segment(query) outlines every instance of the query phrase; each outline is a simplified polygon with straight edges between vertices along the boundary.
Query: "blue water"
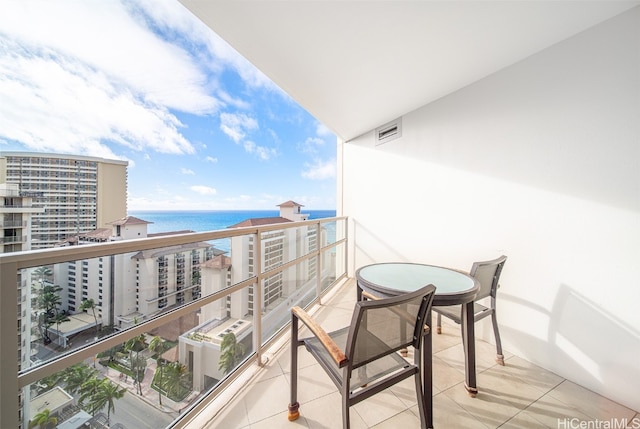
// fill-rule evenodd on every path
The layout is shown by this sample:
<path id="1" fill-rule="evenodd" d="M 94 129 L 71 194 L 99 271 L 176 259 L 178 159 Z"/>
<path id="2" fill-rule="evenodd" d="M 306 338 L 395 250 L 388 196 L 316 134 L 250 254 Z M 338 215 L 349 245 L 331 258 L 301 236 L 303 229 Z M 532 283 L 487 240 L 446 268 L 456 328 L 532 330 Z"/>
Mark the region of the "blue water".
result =
<path id="1" fill-rule="evenodd" d="M 147 226 L 147 233 L 157 233 L 179 231 L 187 230 L 197 232 L 201 232 L 224 229 L 250 218 L 273 217 L 279 216 L 279 210 L 241 210 L 237 211 L 130 211 L 129 215 L 133 216 L 152 223 Z M 309 220 L 336 216 L 336 210 L 303 210 L 302 213 L 309 214 Z"/>

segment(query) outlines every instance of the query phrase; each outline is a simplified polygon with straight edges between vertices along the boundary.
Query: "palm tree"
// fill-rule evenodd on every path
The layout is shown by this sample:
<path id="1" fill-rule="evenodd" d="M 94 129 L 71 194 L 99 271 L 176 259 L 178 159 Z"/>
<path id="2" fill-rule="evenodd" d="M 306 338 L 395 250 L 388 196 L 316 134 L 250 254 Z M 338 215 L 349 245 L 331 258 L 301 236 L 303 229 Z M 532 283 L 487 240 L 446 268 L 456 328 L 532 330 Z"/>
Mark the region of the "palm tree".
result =
<path id="1" fill-rule="evenodd" d="M 144 334 L 141 334 L 128 340 L 125 344 L 125 351 L 128 351 L 130 355 L 130 360 L 131 370 L 134 375 L 134 381 L 137 386 L 138 394 L 142 395 L 141 381 L 139 376 L 140 370 L 146 367 L 146 359 L 139 356 L 139 353 L 146 348 L 145 338 Z"/>
<path id="2" fill-rule="evenodd" d="M 97 337 L 99 333 L 98 324 L 97 318 L 95 310 L 96 306 L 95 301 L 92 299 L 85 299 L 87 300 L 83 300 L 79 308 L 80 310 L 84 311 L 90 309 L 92 310 L 95 323 L 96 331 L 96 337 Z"/>
<path id="3" fill-rule="evenodd" d="M 219 362 L 219 369 L 223 370 L 223 374 L 228 374 L 241 360 L 245 350 L 243 344 L 237 342 L 236 336 L 231 332 L 226 334 L 225 334 L 222 340 L 220 348 L 221 354 Z"/>
<path id="4" fill-rule="evenodd" d="M 173 362 L 169 364 L 164 366 L 163 368 L 166 379 L 164 384 L 166 388 L 167 395 L 175 397 L 180 390 L 186 383 L 188 374 L 187 367 L 179 362 Z"/>
<path id="5" fill-rule="evenodd" d="M 81 386 L 79 391 L 80 395 L 78 401 L 81 407 L 88 407 L 87 411 L 94 416 L 96 411 L 100 408 L 95 407 L 94 398 L 104 380 L 94 376 L 86 380 Z"/>
<path id="6" fill-rule="evenodd" d="M 47 428 L 51 424 L 55 426 L 58 421 L 57 417 L 51 415 L 51 411 L 48 409 L 43 410 L 43 411 L 36 414 L 29 424 L 29 428 L 35 428 L 37 425 L 41 428 Z"/>
<path id="7" fill-rule="evenodd" d="M 156 359 L 157 363 L 157 372 L 159 376 L 158 388 L 159 396 L 159 405 L 162 405 L 162 393 L 163 385 L 162 381 L 163 369 L 163 364 L 164 360 L 162 359 L 161 355 L 164 350 L 165 341 L 159 336 L 154 336 L 149 344 L 149 350 L 158 355 Z"/>
<path id="8" fill-rule="evenodd" d="M 107 379 L 103 379 L 101 383 L 98 386 L 97 390 L 90 400 L 90 407 L 96 411 L 100 410 L 107 404 L 107 424 L 109 424 L 110 416 L 111 411 L 115 412 L 115 400 L 120 399 L 126 394 L 126 388 L 121 387 Z"/>
<path id="9" fill-rule="evenodd" d="M 80 363 L 67 368 L 63 371 L 62 378 L 62 382 L 66 391 L 71 394 L 79 393 L 86 382 L 97 375 L 98 371 L 86 365 Z"/>
<path id="10" fill-rule="evenodd" d="M 41 285 L 41 287 L 44 287 L 44 284 L 45 278 L 51 277 L 53 273 L 52 271 L 49 267 L 45 266 L 41 266 L 33 270 L 33 273 L 37 275 L 39 277 L 39 281 Z"/>
<path id="11" fill-rule="evenodd" d="M 59 294 L 62 289 L 60 286 L 54 285 L 44 285 L 39 292 L 36 303 L 39 309 L 43 310 L 38 319 L 38 325 L 41 330 L 44 326 L 44 331 L 42 332 L 44 344 L 48 344 L 51 341 L 49 337 L 48 329 L 55 323 L 55 319 L 58 313 L 58 310 L 62 303 Z"/>

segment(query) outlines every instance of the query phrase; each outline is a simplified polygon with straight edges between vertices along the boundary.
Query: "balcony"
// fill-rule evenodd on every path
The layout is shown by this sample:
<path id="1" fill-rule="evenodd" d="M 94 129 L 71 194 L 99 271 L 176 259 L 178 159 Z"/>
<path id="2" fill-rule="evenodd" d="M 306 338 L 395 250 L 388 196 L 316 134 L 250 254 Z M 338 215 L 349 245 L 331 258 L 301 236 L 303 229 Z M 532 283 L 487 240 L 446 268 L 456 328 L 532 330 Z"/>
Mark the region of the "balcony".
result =
<path id="1" fill-rule="evenodd" d="M 469 398 L 464 387 L 464 359 L 459 326 L 443 319 L 443 334 L 433 335 L 434 413 L 434 427 L 443 429 L 458 428 L 569 428 L 594 427 L 596 421 L 619 422 L 629 428 L 640 424 L 640 414 L 508 352 L 505 355 L 505 366 L 495 364 L 495 345 L 481 340 L 476 341 L 478 382 L 479 392 L 476 398 Z M 289 402 L 290 372 L 290 345 L 285 340 L 265 351 L 265 365 L 254 373 L 238 382 L 233 394 L 225 396 L 214 402 L 185 427 L 192 429 L 215 429 L 263 427 L 300 428 L 337 428 L 342 426 L 340 395 L 331 380 L 302 346 L 299 350 L 299 380 L 298 389 L 301 417 L 294 423 L 287 423 L 287 406 Z M 359 428 L 419 428 L 420 423 L 412 381 L 410 379 L 391 389 L 352 407 L 351 426 Z M 314 317 L 330 330 L 347 325 L 351 319 L 350 309 L 355 303 L 355 279 L 349 279 L 342 284 L 319 306 L 314 307 Z M 413 359 L 411 350 L 407 359 Z"/>
<path id="2" fill-rule="evenodd" d="M 125 397 L 115 402 L 117 412 L 111 416 L 109 425 L 128 427 L 244 428 L 252 425 L 285 426 L 289 389 L 289 355 L 288 332 L 289 310 L 292 305 L 307 306 L 328 330 L 348 323 L 355 300 L 355 281 L 345 275 L 348 243 L 345 217 L 293 223 L 283 230 L 285 236 L 296 237 L 298 229 L 323 228 L 336 232 L 314 252 L 301 254 L 269 272 L 257 267 L 258 276 L 239 276 L 232 285 L 221 284 L 212 288 L 209 279 L 202 288 L 202 298 L 187 303 L 171 302 L 172 296 L 163 297 L 164 310 L 119 314 L 116 319 L 125 322 L 114 334 L 101 331 L 96 341 L 97 329 L 90 312 L 83 314 L 85 326 L 74 327 L 81 332 L 71 339 L 72 347 L 63 348 L 55 333 L 72 331 L 68 325 L 51 326 L 48 333 L 51 342 L 44 346 L 40 335 L 29 336 L 29 328 L 35 328 L 37 322 L 27 315 L 38 308 L 26 308 L 20 318 L 21 333 L 17 334 L 14 328 L 1 331 L 3 344 L 19 343 L 20 362 L 15 361 L 15 349 L 2 347 L 2 427 L 17 427 L 21 418 L 13 410 L 34 414 L 27 404 L 36 404 L 47 391 L 43 387 L 47 378 L 80 364 L 95 369 L 95 376 L 126 389 Z M 442 335 L 434 335 L 434 420 L 437 427 L 506 427 L 569 427 L 577 422 L 640 419 L 637 412 L 531 363 L 507 349 L 505 367 L 494 365 L 494 345 L 477 338 L 478 397 L 469 399 L 463 387 L 463 356 L 458 325 L 446 324 Z M 277 226 L 267 226 L 140 240 L 88 245 L 45 251 L 0 255 L 0 278 L 4 284 L 15 284 L 19 271 L 24 279 L 37 280 L 30 273 L 30 267 L 58 264 L 62 267 L 79 258 L 91 265 L 105 256 L 187 244 L 193 242 L 251 238 L 260 249 L 260 239 Z M 339 397 L 333 385 L 302 351 L 299 387 L 302 417 L 291 427 L 337 427 L 340 421 Z M 352 420 L 354 427 L 418 427 L 415 400 L 410 385 L 403 385 L 355 406 Z M 160 395 L 152 385 L 158 374 L 175 361 L 189 367 L 189 378 L 183 380 L 184 396 Z M 121 345 L 142 335 L 144 339 L 145 370 L 138 385 L 128 371 L 132 353 Z M 224 370 L 217 364 L 222 354 L 222 340 L 232 332 L 243 357 Z M 201 269 L 203 279 L 222 278 L 219 271 L 239 266 L 221 258 L 204 262 Z M 16 314 L 8 302 L 16 288 L 3 290 L 2 327 L 15 326 Z M 131 406 L 148 414 L 144 423 L 135 420 L 128 411 Z M 161 338 L 166 347 L 157 353 L 150 350 L 152 339 Z M 263 285 L 265 296 L 273 296 L 272 302 L 264 303 L 262 294 L 252 294 L 256 284 Z M 299 278 L 303 266 L 313 266 L 316 276 Z M 17 382 L 22 388 L 21 407 L 11 388 Z M 60 411 L 60 415 L 67 415 L 78 408 L 77 403 Z M 97 413 L 96 423 L 106 424 L 105 415 Z M 71 389 L 63 380 L 57 387 Z M 230 259 L 243 256 L 234 254 L 232 245 Z M 285 246 L 298 244 L 285 240 Z M 275 278 L 285 280 L 274 284 Z"/>
<path id="3" fill-rule="evenodd" d="M 37 297 L 21 314 L 16 313 L 15 301 L 22 292 L 16 288 L 3 288 L 1 326 L 15 328 L 0 331 L 2 344 L 16 344 L 19 358 L 15 359 L 16 349 L 3 346 L 0 356 L 3 362 L 0 385 L 5 387 L 1 404 L 0 427 L 26 427 L 38 412 L 38 404 L 48 402 L 52 413 L 63 416 L 78 408 L 86 414 L 98 413 L 87 402 L 79 404 L 79 391 L 67 382 L 63 375 L 77 370 L 90 371 L 81 378 L 85 380 L 98 379 L 129 391 L 115 406 L 126 410 L 111 416 L 110 425 L 156 428 L 184 424 L 232 381 L 260 363 L 265 349 L 285 334 L 291 305 L 310 305 L 346 275 L 346 218 L 331 218 L 292 224 L 283 229 L 281 225 L 187 234 L 139 240 L 90 244 L 22 253 L 0 255 L 0 278 L 3 284 L 18 284 L 19 275 L 23 280 L 22 289 L 33 290 Z M 239 251 L 226 256 L 200 245 L 203 262 L 199 268 L 202 284 L 190 284 L 183 290 L 156 296 L 157 288 L 125 283 L 114 284 L 115 294 L 101 301 L 102 328 L 97 327 L 91 310 L 72 315 L 59 321 L 52 317 L 71 307 L 70 298 L 53 289 L 59 285 L 66 287 L 73 274 L 67 267 L 79 263 L 92 269 L 101 266 L 116 273 L 133 272 L 140 266 L 139 276 L 156 274 L 156 258 L 144 256 L 144 250 L 189 247 L 194 243 L 210 242 L 213 249 L 219 239 L 252 240 L 260 247 L 261 239 L 276 229 L 291 239 L 287 241 L 287 255 L 296 255 L 272 270 L 262 269 L 259 260 L 253 267 L 260 275 L 250 275 L 246 256 Z M 241 358 L 224 368 L 210 364 L 221 359 L 223 339 L 232 332 L 243 348 Z M 332 230 L 322 248 L 310 252 L 301 248 L 294 238 L 310 229 Z M 50 399 L 41 398 L 49 394 L 52 379 L 58 379 L 53 383 L 74 397 L 73 409 L 65 402 L 58 409 Z M 174 365 L 188 369 L 188 375 L 179 379 L 179 387 L 162 384 L 165 368 Z M 42 289 L 36 268 L 49 266 L 54 277 L 48 290 Z M 82 299 L 93 295 L 102 285 L 97 279 L 88 276 Z M 42 303 L 46 294 L 58 294 L 57 304 L 47 311 Z M 269 290 L 270 301 L 262 303 L 262 295 L 252 293 L 263 288 Z M 144 412 L 151 416 L 143 423 L 135 419 L 138 412 Z M 304 274 L 311 259 L 314 263 L 314 275 Z M 199 290 L 186 303 L 185 290 Z M 163 343 L 159 350 L 150 345 L 156 337 Z M 129 349 L 126 345 L 131 341 L 139 343 L 139 350 Z M 17 383 L 22 388 L 19 396 L 11 386 Z M 135 363 L 139 354 L 145 358 L 144 363 Z M 125 255 L 120 258 L 105 258 L 111 255 Z M 16 318 L 21 329 L 15 333 Z M 143 374 L 136 370 L 139 364 L 144 369 Z M 106 421 L 101 415 L 95 422 Z"/>

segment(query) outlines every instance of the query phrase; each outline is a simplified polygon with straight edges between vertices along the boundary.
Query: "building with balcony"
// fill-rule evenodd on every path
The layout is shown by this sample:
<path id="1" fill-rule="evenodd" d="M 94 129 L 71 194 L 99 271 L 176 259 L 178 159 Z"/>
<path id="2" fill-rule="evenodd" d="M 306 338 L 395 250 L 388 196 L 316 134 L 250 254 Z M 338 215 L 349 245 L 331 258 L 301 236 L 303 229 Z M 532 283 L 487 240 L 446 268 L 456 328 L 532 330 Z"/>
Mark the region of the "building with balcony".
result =
<path id="1" fill-rule="evenodd" d="M 310 259 L 297 264 L 294 268 L 276 272 L 265 277 L 260 286 L 260 298 L 256 294 L 256 287 L 250 287 L 230 294 L 228 298 L 203 306 L 200 312 L 200 325 L 180 337 L 179 359 L 192 372 L 194 389 L 198 391 L 207 390 L 225 377 L 225 371 L 212 363 L 220 362 L 222 341 L 226 335 L 232 333 L 246 352 L 252 351 L 253 316 L 262 315 L 262 336 L 268 337 L 276 333 L 289 317 L 287 309 L 294 305 L 304 305 L 313 300 L 319 268 L 318 259 Z M 201 265 L 203 295 L 207 296 L 261 273 L 266 273 L 310 253 L 328 243 L 326 228 L 307 227 L 291 228 L 277 228 L 278 225 L 287 225 L 297 221 L 306 221 L 309 215 L 301 213 L 301 205 L 291 200 L 279 205 L 281 216 L 247 219 L 228 228 L 232 229 L 259 226 L 268 226 L 272 229 L 259 235 L 241 235 L 232 237 L 230 256 L 219 255 Z M 330 277 L 335 271 L 335 261 L 331 260 L 325 264 L 324 275 Z"/>
<path id="2" fill-rule="evenodd" d="M 72 314 L 77 313 L 83 301 L 91 299 L 95 304 L 96 316 L 100 325 L 106 326 L 110 325 L 117 329 L 124 329 L 166 310 L 200 298 L 200 265 L 216 256 L 225 253 L 204 242 L 197 242 L 190 245 L 165 247 L 143 251 L 126 253 L 107 258 L 85 259 L 54 265 L 54 283 L 62 286 L 61 298 L 62 308 Z M 110 228 L 100 228 L 87 233 L 74 236 L 61 243 L 61 246 L 93 244 L 187 233 L 192 231 L 182 231 L 148 234 L 147 229 L 148 222 L 133 216 L 128 216 L 109 223 Z"/>
<path id="3" fill-rule="evenodd" d="M 0 183 L 17 184 L 22 192 L 32 196 L 34 206 L 46 208 L 44 212 L 34 214 L 31 235 L 33 249 L 48 248 L 71 236 L 107 226 L 107 222 L 126 216 L 127 184 L 127 162 L 123 161 L 84 156 L 22 152 L 0 152 Z"/>
<path id="4" fill-rule="evenodd" d="M 33 201 L 34 197 L 40 195 L 24 191 L 20 191 L 19 186 L 15 184 L 0 183 L 0 226 L 2 245 L 0 248 L 0 253 L 30 250 L 32 221 L 33 215 L 44 213 L 44 208 L 33 206 Z"/>
<path id="5" fill-rule="evenodd" d="M 35 194 L 27 192 L 21 192 L 18 185 L 14 184 L 0 183 L 0 238 L 1 242 L 0 253 L 7 253 L 31 250 L 31 238 L 32 216 L 43 213 L 44 209 L 40 207 L 34 207 L 32 203 Z M 18 304 L 17 308 L 18 322 L 18 345 L 19 367 L 23 368 L 28 367 L 31 354 L 32 329 L 35 324 L 32 315 L 32 291 L 30 279 L 31 275 L 27 273 L 23 275 L 18 275 Z M 21 396 L 21 401 L 25 399 Z"/>

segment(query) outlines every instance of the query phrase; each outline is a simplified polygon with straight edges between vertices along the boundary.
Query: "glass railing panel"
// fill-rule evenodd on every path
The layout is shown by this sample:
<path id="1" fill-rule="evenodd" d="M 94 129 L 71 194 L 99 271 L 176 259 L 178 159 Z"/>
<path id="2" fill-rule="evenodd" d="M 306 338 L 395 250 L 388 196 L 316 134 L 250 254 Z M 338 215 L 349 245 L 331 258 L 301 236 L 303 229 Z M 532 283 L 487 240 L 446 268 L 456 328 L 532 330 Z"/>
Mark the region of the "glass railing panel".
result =
<path id="1" fill-rule="evenodd" d="M 75 422 L 82 420 L 121 425 L 126 428 L 155 429 L 165 427 L 215 387 L 255 351 L 253 344 L 253 320 L 249 317 L 236 317 L 232 305 L 234 294 L 247 295 L 241 290 L 210 303 L 186 312 L 168 322 L 111 347 L 106 347 L 94 356 L 69 366 L 24 388 L 22 392 L 22 409 L 26 426 L 35 419 L 41 419 L 46 414 L 57 419 L 58 425 L 71 419 Z M 113 394 L 114 409 L 110 411 L 107 403 L 100 401 Z"/>
<path id="2" fill-rule="evenodd" d="M 83 270 L 83 264 L 88 261 L 73 261 L 60 264 L 54 264 L 20 270 L 18 274 L 21 300 L 18 319 L 21 326 L 19 332 L 20 366 L 22 370 L 35 366 L 78 348 L 92 343 L 113 331 L 107 322 L 106 311 L 110 307 L 108 285 L 98 268 L 100 263 L 95 258 L 90 265 L 91 269 Z"/>
<path id="3" fill-rule="evenodd" d="M 261 240 L 263 260 L 263 272 L 278 266 L 306 256 L 317 251 L 328 244 L 335 241 L 335 225 L 327 222 L 329 229 L 323 228 L 318 229 L 318 225 L 313 224 L 276 230 L 272 230 L 261 233 Z"/>
<path id="4" fill-rule="evenodd" d="M 190 258 L 181 272 L 175 270 L 175 258 L 181 254 L 176 247 L 169 247 L 66 262 L 22 270 L 22 299 L 19 317 L 23 333 L 19 339 L 23 352 L 21 368 L 25 369 L 87 345 L 116 332 L 120 332 L 212 293 L 230 286 L 231 280 L 227 274 L 230 263 L 218 262 L 226 256 L 205 241 L 181 246 L 197 252 L 199 263 Z"/>
<path id="5" fill-rule="evenodd" d="M 336 279 L 345 273 L 345 266 L 343 258 L 341 258 L 345 249 L 345 244 L 340 244 L 322 252 L 320 272 L 321 274 L 321 288 L 323 291 L 330 287 Z"/>
<path id="6" fill-rule="evenodd" d="M 290 309 L 295 306 L 305 307 L 317 297 L 317 277 L 314 270 L 309 270 L 315 263 L 316 257 L 303 261 L 269 277 L 265 278 L 262 283 L 262 343 L 266 341 L 291 321 Z"/>
<path id="7" fill-rule="evenodd" d="M 132 411 L 141 421 L 130 420 L 127 425 L 116 418 L 121 412 L 109 415 L 111 425 L 120 424 L 126 427 L 164 427 L 175 418 L 183 418 L 200 398 L 206 402 L 212 389 L 225 387 L 227 378 L 246 360 L 256 355 L 259 345 L 253 343 L 256 329 L 263 344 L 290 322 L 290 308 L 295 305 L 305 307 L 317 299 L 319 286 L 325 289 L 344 274 L 346 242 L 332 247 L 340 233 L 332 236 L 323 229 L 319 235 L 317 224 L 291 227 L 278 227 L 282 245 L 276 249 L 283 255 L 281 261 L 266 267 L 268 255 L 255 249 L 254 245 L 275 237 L 269 227 L 248 230 L 248 234 L 228 238 L 228 250 L 217 244 L 222 240 L 207 240 L 218 233 L 198 235 L 205 240 L 198 241 L 174 236 L 166 240 L 154 240 L 152 244 L 166 247 L 144 249 L 152 243 L 142 240 L 140 247 L 110 242 L 105 249 L 95 244 L 85 250 L 75 246 L 44 252 L 20 260 L 18 254 L 2 259 L 3 284 L 17 283 L 17 304 L 18 326 L 18 385 L 25 386 L 20 401 L 21 421 L 27 426 L 32 412 L 45 402 L 31 406 L 31 400 L 44 393 L 49 379 L 31 383 L 37 378 L 49 375 L 65 366 L 67 371 L 83 358 L 83 364 L 99 371 L 103 378 L 127 388 L 124 398 L 139 399 L 131 352 L 123 345 L 143 333 L 146 351 L 139 350 L 146 359 L 141 395 L 151 395 L 146 402 L 154 408 L 153 413 Z M 153 389 L 154 377 L 160 377 L 160 368 L 172 362 L 186 366 L 189 374 L 190 389 L 182 399 Z M 149 349 L 156 336 L 171 348 L 162 351 L 166 358 Z M 99 410 L 90 407 L 85 413 L 103 420 L 106 416 L 107 408 Z M 15 323 L 13 311 L 5 311 L 1 323 Z M 346 224 L 342 220 L 322 223 L 339 230 Z M 80 398 L 80 394 L 74 391 L 72 406 L 87 405 Z M 260 297 L 255 296 L 253 282 L 259 277 Z M 117 399 L 116 409 L 126 409 L 126 399 Z M 68 388 L 60 379 L 50 387 Z M 3 358 L 14 359 L 15 350 L 3 354 Z M 48 265 L 17 269 L 33 263 Z M 114 360 L 121 360 L 120 369 L 111 365 Z M 71 261 L 59 262 L 65 253 Z M 165 420 L 157 422 L 155 412 Z M 94 306 L 84 304 L 91 300 Z"/>
<path id="8" fill-rule="evenodd" d="M 347 229 L 347 219 L 338 219 L 325 222 L 321 222 L 320 226 L 323 234 L 325 235 L 326 244 L 332 244 L 338 241 L 346 239 Z"/>

